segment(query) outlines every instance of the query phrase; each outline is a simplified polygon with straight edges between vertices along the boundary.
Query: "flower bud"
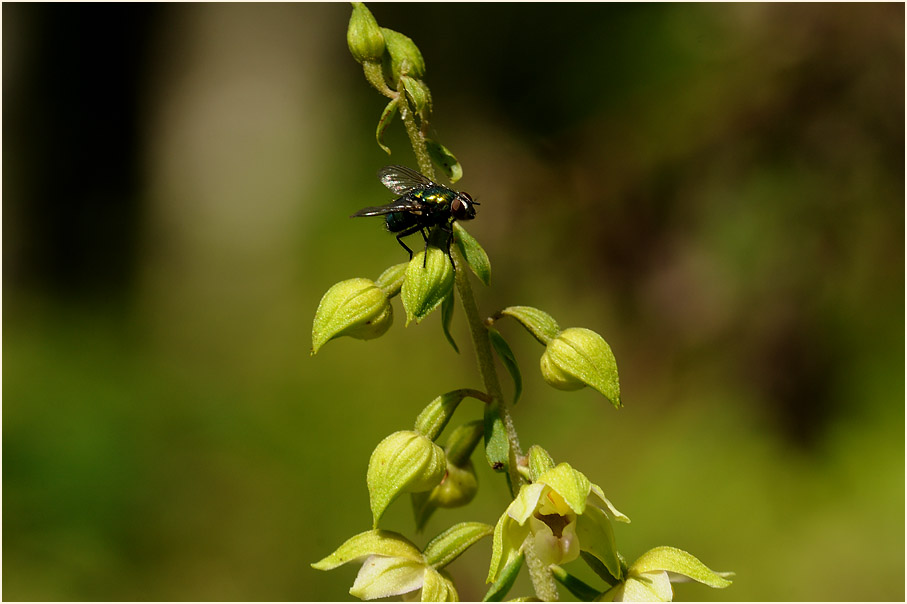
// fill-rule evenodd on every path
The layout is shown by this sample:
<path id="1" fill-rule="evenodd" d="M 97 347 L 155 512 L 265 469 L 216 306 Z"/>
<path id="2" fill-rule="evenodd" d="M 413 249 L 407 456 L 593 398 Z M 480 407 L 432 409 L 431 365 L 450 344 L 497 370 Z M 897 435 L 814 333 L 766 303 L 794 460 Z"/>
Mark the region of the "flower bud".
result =
<path id="1" fill-rule="evenodd" d="M 542 376 L 549 385 L 562 390 L 575 390 L 589 386 L 601 393 L 617 408 L 621 407 L 618 375 L 616 361 L 610 347 L 599 334 L 584 328 L 568 328 L 549 341 L 540 361 Z"/>
<path id="2" fill-rule="evenodd" d="M 398 431 L 385 438 L 374 450 L 370 459 L 367 474 L 367 482 L 375 527 L 389 504 L 402 493 L 426 491 L 430 490 L 441 482 L 447 469 L 447 464 L 444 452 L 441 448 L 426 437 L 411 431 Z"/>
<path id="3" fill-rule="evenodd" d="M 468 459 L 463 466 L 458 466 L 448 463 L 446 473 L 440 484 L 436 486 L 429 492 L 412 493 L 412 504 L 417 530 L 421 531 L 437 508 L 454 508 L 464 506 L 471 502 L 478 490 L 478 483 L 473 464 Z"/>
<path id="4" fill-rule="evenodd" d="M 447 467 L 447 474 L 440 484 L 430 492 L 429 501 L 438 507 L 449 508 L 462 507 L 469 503 L 474 497 L 478 488 L 477 478 L 472 462 L 468 460 L 461 468 L 450 464 Z"/>
<path id="5" fill-rule="evenodd" d="M 445 251 L 431 244 L 427 249 L 414 255 L 406 270 L 404 281 L 401 290 L 401 298 L 407 314 L 407 324 L 414 319 L 418 323 L 438 306 L 452 291 L 454 280 L 454 269 Z"/>
<path id="6" fill-rule="evenodd" d="M 398 32 L 385 28 L 381 28 L 387 52 L 385 56 L 385 66 L 391 79 L 390 83 L 394 88 L 400 80 L 401 75 L 408 75 L 418 79 L 423 78 L 425 73 L 425 63 L 420 51 L 413 41 L 408 37 Z"/>
<path id="7" fill-rule="evenodd" d="M 347 33 L 348 46 L 352 55 L 357 62 L 377 62 L 381 60 L 385 52 L 385 40 L 381 30 L 369 9 L 362 2 L 354 2 Z"/>
<path id="8" fill-rule="evenodd" d="M 354 278 L 337 283 L 328 290 L 322 298 L 317 309 L 313 323 L 312 340 L 312 354 L 316 353 L 327 341 L 340 336 L 349 336 L 357 339 L 366 340 L 376 338 L 384 334 L 392 324 L 393 318 L 392 308 L 385 293 L 370 280 L 362 278 Z"/>

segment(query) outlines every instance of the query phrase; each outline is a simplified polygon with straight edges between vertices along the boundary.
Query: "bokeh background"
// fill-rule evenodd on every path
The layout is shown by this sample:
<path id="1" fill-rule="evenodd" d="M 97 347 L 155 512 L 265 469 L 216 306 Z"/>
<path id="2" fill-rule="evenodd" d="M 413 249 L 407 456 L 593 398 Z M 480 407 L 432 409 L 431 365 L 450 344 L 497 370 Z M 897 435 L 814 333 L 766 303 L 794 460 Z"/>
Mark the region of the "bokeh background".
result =
<path id="1" fill-rule="evenodd" d="M 524 369 L 525 394 L 514 414 L 524 445 L 538 443 L 586 473 L 634 523 L 616 528 L 621 551 L 630 559 L 662 543 L 689 550 L 714 569 L 738 572 L 732 589 L 677 586 L 680 600 L 902 600 L 904 596 L 904 5 L 375 4 L 378 22 L 411 36 L 423 51 L 435 104 L 434 133 L 460 158 L 466 174 L 459 184 L 483 204 L 470 229 L 492 257 L 492 288 L 476 288 L 484 313 L 516 303 L 548 309 L 563 326 L 586 326 L 603 334 L 617 353 L 625 408 L 617 412 L 593 391 L 558 392 L 545 387 L 536 369 L 541 348 L 515 325 L 501 325 Z M 440 392 L 479 385 L 461 315 L 454 319 L 462 356 L 444 342 L 436 314 L 417 327 L 398 324 L 378 341 L 337 340 L 309 357 L 311 321 L 321 295 L 336 280 L 375 276 L 405 255 L 377 220 L 347 220 L 354 210 L 390 200 L 374 173 L 385 163 L 415 164 L 399 124 L 389 133 L 390 159 L 374 143 L 374 129 L 385 102 L 366 83 L 346 47 L 347 4 L 3 4 L 3 598 L 7 600 L 344 600 L 356 568 L 319 573 L 308 566 L 371 524 L 364 475 L 370 451 L 387 433 L 409 427 L 420 408 Z M 507 502 L 506 488 L 476 457 L 482 489 L 470 508 L 435 515 L 424 535 L 413 536 L 408 501 L 393 505 L 384 527 L 404 531 L 421 544 L 454 522 L 471 519 L 494 523 Z M 490 541 L 450 566 L 464 599 L 481 599 Z M 459 412 L 466 421 L 480 412 L 467 402 Z"/>

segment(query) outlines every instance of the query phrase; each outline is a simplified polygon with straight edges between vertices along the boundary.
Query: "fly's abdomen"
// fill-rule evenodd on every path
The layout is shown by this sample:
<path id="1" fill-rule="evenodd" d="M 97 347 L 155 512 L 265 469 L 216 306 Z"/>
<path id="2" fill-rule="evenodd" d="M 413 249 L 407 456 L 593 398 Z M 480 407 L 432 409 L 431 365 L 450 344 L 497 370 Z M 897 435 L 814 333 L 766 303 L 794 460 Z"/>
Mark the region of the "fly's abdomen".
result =
<path id="1" fill-rule="evenodd" d="M 416 216 L 403 212 L 395 212 L 386 215 L 385 219 L 387 231 L 394 232 L 399 232 L 416 224 Z"/>

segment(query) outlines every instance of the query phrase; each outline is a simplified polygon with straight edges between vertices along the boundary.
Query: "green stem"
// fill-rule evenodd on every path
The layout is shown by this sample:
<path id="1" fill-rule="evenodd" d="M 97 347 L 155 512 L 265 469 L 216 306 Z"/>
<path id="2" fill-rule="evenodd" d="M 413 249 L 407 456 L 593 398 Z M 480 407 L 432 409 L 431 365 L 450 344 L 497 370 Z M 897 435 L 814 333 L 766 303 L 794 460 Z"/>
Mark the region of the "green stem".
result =
<path id="1" fill-rule="evenodd" d="M 479 372 L 487 393 L 492 397 L 492 405 L 503 422 L 509 443 L 508 466 L 512 496 L 516 496 L 523 481 L 517 470 L 517 456 L 522 455 L 518 438 L 509 410 L 505 401 L 494 363 L 490 341 L 487 330 L 479 314 L 468 276 L 468 268 L 458 248 L 454 248 L 455 282 L 466 317 L 477 358 Z"/>
<path id="2" fill-rule="evenodd" d="M 490 339 L 487 330 L 481 317 L 469 281 L 467 265 L 458 248 L 454 247 L 452 256 L 454 263 L 456 285 L 467 320 L 477 359 L 479 371 L 486 393 L 492 398 L 490 403 L 503 422 L 509 443 L 507 469 L 512 496 L 516 497 L 524 480 L 517 468 L 517 457 L 522 455 L 517 433 L 504 397 L 494 364 Z M 423 135 L 416 125 L 406 94 L 400 94 L 400 112 L 421 171 L 428 179 L 435 180 L 434 172 Z M 523 550 L 536 596 L 543 601 L 556 601 L 558 597 L 557 589 L 552 575 L 538 557 L 532 546 Z"/>
<path id="3" fill-rule="evenodd" d="M 434 169 L 427 148 L 423 134 L 419 129 L 416 124 L 412 109 L 405 93 L 400 93 L 399 110 L 416 157 L 419 168 L 422 174 L 431 180 L 435 181 Z"/>

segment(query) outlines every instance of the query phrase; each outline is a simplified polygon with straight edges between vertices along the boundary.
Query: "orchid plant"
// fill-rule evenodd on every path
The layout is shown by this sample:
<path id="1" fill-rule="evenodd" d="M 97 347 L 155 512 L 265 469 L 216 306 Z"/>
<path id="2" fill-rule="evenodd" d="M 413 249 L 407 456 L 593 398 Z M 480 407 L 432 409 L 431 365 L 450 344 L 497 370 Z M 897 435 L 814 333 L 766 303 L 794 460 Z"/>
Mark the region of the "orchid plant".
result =
<path id="1" fill-rule="evenodd" d="M 628 565 L 617 546 L 612 524 L 629 522 L 598 486 L 567 462 L 556 463 L 541 446 L 521 447 L 511 412 L 522 391 L 522 375 L 509 344 L 493 326 L 500 320 L 514 320 L 544 346 L 539 365 L 544 381 L 560 391 L 592 387 L 616 408 L 622 407 L 616 360 L 608 343 L 596 332 L 579 326 L 562 329 L 550 314 L 530 306 L 509 306 L 483 319 L 473 295 L 470 272 L 486 287 L 490 280 L 490 262 L 481 245 L 454 220 L 432 227 L 424 250 L 383 272 L 377 279 L 356 278 L 338 282 L 327 291 L 316 310 L 312 335 L 312 354 L 335 338 L 375 339 L 386 333 L 393 323 L 392 298 L 400 295 L 408 324 L 418 323 L 440 307 L 443 331 L 448 341 L 457 349 L 449 330 L 455 297 L 459 299 L 468 324 L 484 389 L 460 389 L 437 396 L 417 415 L 412 429 L 397 431 L 383 439 L 372 453 L 366 477 L 373 520 L 372 528 L 351 537 L 328 556 L 311 566 L 327 571 L 349 563 L 362 565 L 349 593 L 364 600 L 395 596 L 424 601 L 458 601 L 458 592 L 445 567 L 467 549 L 491 537 L 486 601 L 504 600 L 523 567 L 528 572 L 534 592 L 528 599 L 558 600 L 559 585 L 583 601 L 672 601 L 672 581 L 693 580 L 718 589 L 729 586 L 731 573 L 714 572 L 689 553 L 672 547 L 655 547 Z M 375 130 L 378 144 L 389 153 L 382 136 L 398 114 L 408 134 L 421 174 L 434 184 L 436 166 L 452 184 L 462 177 L 463 167 L 448 149 L 428 136 L 433 100 L 424 79 L 426 63 L 414 42 L 403 34 L 380 26 L 363 3 L 354 3 L 346 39 L 353 57 L 361 64 L 367 81 L 389 100 Z M 418 531 L 438 509 L 467 506 L 479 489 L 471 456 L 481 442 L 487 463 L 506 480 L 511 495 L 495 525 L 475 521 L 456 524 L 430 540 L 423 550 L 402 534 L 379 529 L 384 511 L 404 494 L 409 494 Z M 485 413 L 451 429 L 443 447 L 437 441 L 467 397 L 481 402 Z M 591 586 L 566 570 L 563 566 L 575 561 L 586 563 L 602 581 Z M 496 354 L 514 381 L 514 398 L 505 400 L 494 360 Z"/>

